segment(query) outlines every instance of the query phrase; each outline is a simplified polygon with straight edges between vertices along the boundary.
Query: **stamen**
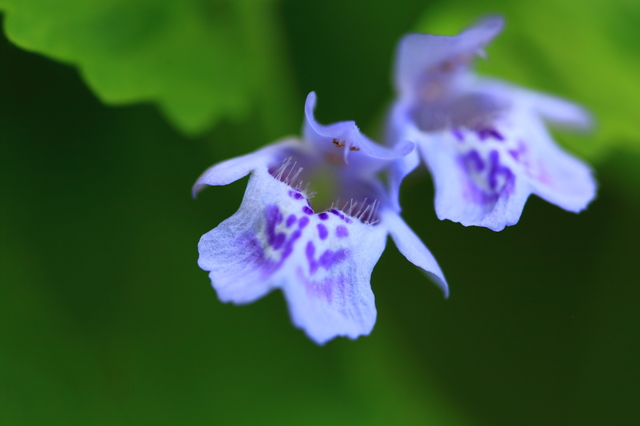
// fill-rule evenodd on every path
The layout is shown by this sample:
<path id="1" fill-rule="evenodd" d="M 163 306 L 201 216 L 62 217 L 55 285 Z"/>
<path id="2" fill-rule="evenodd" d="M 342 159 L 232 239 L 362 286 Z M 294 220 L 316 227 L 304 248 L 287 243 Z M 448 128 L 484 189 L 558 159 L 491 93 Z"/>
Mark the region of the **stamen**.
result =
<path id="1" fill-rule="evenodd" d="M 345 146 L 345 141 L 337 139 L 333 139 L 332 142 L 334 145 L 335 146 L 339 148 L 344 148 Z"/>

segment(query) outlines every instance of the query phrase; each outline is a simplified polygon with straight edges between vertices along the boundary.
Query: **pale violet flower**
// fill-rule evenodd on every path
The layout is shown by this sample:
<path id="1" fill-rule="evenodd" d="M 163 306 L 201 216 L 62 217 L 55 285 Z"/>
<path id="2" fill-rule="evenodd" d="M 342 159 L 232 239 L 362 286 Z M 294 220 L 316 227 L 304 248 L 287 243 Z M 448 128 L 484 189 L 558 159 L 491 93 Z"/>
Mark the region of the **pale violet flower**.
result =
<path id="1" fill-rule="evenodd" d="M 389 136 L 391 140 L 410 140 L 418 145 L 417 150 L 396 164 L 392 173 L 392 188 L 397 189 L 402 178 L 417 166 L 421 157 L 432 174 L 435 186 L 435 207 L 438 217 L 468 225 L 484 226 L 496 231 L 518 222 L 527 198 L 532 193 L 568 211 L 579 212 L 595 197 L 596 184 L 588 166 L 559 147 L 546 129 L 545 122 L 579 130 L 589 128 L 591 116 L 579 106 L 555 97 L 531 91 L 500 81 L 479 76 L 470 69 L 475 56 L 484 56 L 483 48 L 502 30 L 504 22 L 500 16 L 488 16 L 456 36 L 440 36 L 425 34 L 410 34 L 401 39 L 397 52 L 395 68 L 395 83 L 398 97 L 392 108 L 389 120 Z"/>
<path id="2" fill-rule="evenodd" d="M 337 336 L 353 338 L 370 333 L 376 320 L 376 309 L 370 283 L 371 273 L 385 247 L 388 234 L 408 260 L 424 270 L 447 295 L 448 289 L 443 274 L 430 252 L 400 217 L 378 175 L 388 169 L 393 160 L 404 156 L 413 150 L 413 142 L 398 143 L 393 150 L 377 145 L 361 134 L 354 122 L 340 122 L 329 125 L 321 125 L 315 121 L 313 114 L 316 96 L 312 91 L 306 101 L 304 134 L 302 138 L 290 138 L 272 144 L 247 155 L 228 160 L 211 167 L 198 179 L 194 187 L 194 196 L 204 185 L 225 185 L 251 174 L 242 204 L 237 212 L 200 239 L 198 266 L 207 271 L 221 301 L 239 304 L 251 303 L 274 289 L 281 289 L 285 296 L 293 323 L 320 345 Z M 309 190 L 320 191 L 313 199 Z"/>

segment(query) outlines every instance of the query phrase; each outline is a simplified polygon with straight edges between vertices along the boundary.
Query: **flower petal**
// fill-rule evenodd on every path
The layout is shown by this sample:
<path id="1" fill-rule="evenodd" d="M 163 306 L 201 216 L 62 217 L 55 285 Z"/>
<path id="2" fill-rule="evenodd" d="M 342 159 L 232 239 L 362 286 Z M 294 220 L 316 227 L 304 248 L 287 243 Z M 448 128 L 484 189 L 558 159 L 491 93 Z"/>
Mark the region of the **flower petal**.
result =
<path id="1" fill-rule="evenodd" d="M 527 123 L 522 126 L 522 131 L 531 141 L 530 146 L 532 151 L 528 160 L 530 168 L 536 171 L 529 174 L 529 180 L 532 188 L 532 192 L 544 199 L 568 211 L 577 213 L 585 209 L 595 197 L 597 186 L 591 169 L 587 164 L 571 155 L 560 148 L 551 137 L 544 124 L 539 118 L 532 114 L 527 119 Z"/>
<path id="2" fill-rule="evenodd" d="M 244 177 L 259 167 L 263 167 L 275 161 L 290 149 L 300 149 L 302 142 L 295 138 L 289 138 L 278 142 L 270 144 L 258 150 L 246 155 L 233 158 L 214 165 L 207 169 L 197 180 L 192 189 L 192 194 L 195 199 L 198 192 L 206 186 L 220 186 L 229 184 Z"/>
<path id="3" fill-rule="evenodd" d="M 420 162 L 420 158 L 417 151 L 411 153 L 407 156 L 394 161 L 389 170 L 389 198 L 394 211 L 400 212 L 401 208 L 399 200 L 400 194 L 400 189 L 402 182 L 407 175 L 417 168 Z"/>
<path id="4" fill-rule="evenodd" d="M 370 284 L 371 273 L 385 247 L 386 241 L 386 230 L 380 225 L 367 225 L 355 220 L 350 220 L 341 213 L 336 214 L 329 213 L 328 220 L 318 222 L 318 214 L 310 221 L 309 229 L 318 233 L 306 234 L 300 239 L 304 252 L 297 250 L 294 254 L 289 270 L 282 273 L 283 288 L 294 324 L 304 330 L 316 343 L 321 344 L 338 336 L 345 336 L 354 339 L 361 335 L 368 335 L 373 328 L 376 318 L 376 313 L 374 297 Z"/>
<path id="5" fill-rule="evenodd" d="M 345 121 L 324 125 L 319 124 L 314 117 L 314 110 L 316 102 L 315 92 L 310 92 L 305 103 L 305 116 L 304 137 L 318 148 L 321 153 L 338 148 L 343 150 L 344 163 L 348 163 L 348 156 L 360 157 L 365 156 L 371 159 L 389 160 L 403 157 L 414 150 L 414 143 L 407 141 L 401 141 L 392 148 L 388 148 L 377 144 L 362 134 L 354 121 Z"/>
<path id="6" fill-rule="evenodd" d="M 435 208 L 437 216 L 442 220 L 447 219 L 469 226 L 482 226 L 499 231 L 518 222 L 527 199 L 531 192 L 530 183 L 505 164 L 505 154 L 486 146 L 481 152 L 477 144 L 472 144 L 463 152 L 457 145 L 460 141 L 449 131 L 429 134 L 425 133 L 423 140 L 419 145 L 424 159 L 432 174 L 435 186 Z"/>
<path id="7" fill-rule="evenodd" d="M 534 108 L 543 118 L 551 123 L 572 129 L 581 130 L 588 130 L 592 128 L 593 122 L 593 118 L 589 112 L 581 106 L 566 100 L 556 97 L 533 91 L 526 91 L 526 95 Z"/>
<path id="8" fill-rule="evenodd" d="M 443 273 L 434 257 L 418 236 L 414 233 L 398 214 L 389 210 L 381 212 L 382 222 L 389 232 L 397 248 L 410 262 L 424 270 L 437 286 L 441 288 L 444 293 L 445 297 L 449 297 L 449 289 Z"/>
<path id="9" fill-rule="evenodd" d="M 412 120 L 409 116 L 407 106 L 401 102 L 396 102 L 389 115 L 387 129 L 387 143 L 392 146 L 399 141 L 406 140 L 410 140 L 414 141 L 420 139 L 419 130 L 413 125 Z M 405 156 L 395 160 L 389 169 L 389 196 L 394 211 L 399 212 L 401 211 L 399 200 L 400 190 L 401 184 L 405 177 L 419 166 L 420 162 L 420 157 L 417 150 L 414 151 Z"/>
<path id="10" fill-rule="evenodd" d="M 466 58 L 478 54 L 482 54 L 482 48 L 492 40 L 496 35 L 500 33 L 504 25 L 504 19 L 497 15 L 491 15 L 483 18 L 456 36 L 443 36 L 427 34 L 409 34 L 402 38 L 397 49 L 394 75 L 396 87 L 401 96 L 412 98 L 419 95 L 417 89 L 424 73 L 435 69 L 440 64 L 460 58 Z"/>
<path id="11" fill-rule="evenodd" d="M 285 241 L 275 233 L 274 226 L 283 221 L 274 210 L 267 211 L 267 200 L 279 200 L 287 196 L 286 185 L 273 178 L 265 167 L 258 167 L 251 177 L 241 205 L 238 211 L 215 228 L 201 237 L 198 247 L 199 253 L 198 265 L 203 269 L 209 271 L 212 283 L 221 301 L 239 304 L 249 303 L 261 297 L 277 285 L 269 279 L 287 256 L 283 248 L 285 242 L 291 241 L 290 245 L 295 243 L 295 239 L 289 238 Z M 267 246 L 279 245 L 269 257 Z"/>
<path id="12" fill-rule="evenodd" d="M 545 93 L 527 89 L 519 86 L 510 84 L 501 80 L 484 77 L 473 76 L 468 83 L 477 90 L 490 92 L 495 96 L 514 99 L 522 104 L 526 104 L 546 121 L 570 129 L 585 131 L 591 129 L 593 125 L 593 117 L 586 109 L 579 105 L 570 101 Z"/>
<path id="13" fill-rule="evenodd" d="M 303 193 L 272 177 L 266 167 L 259 167 L 252 174 L 241 206 L 237 213 L 203 236 L 199 245 L 199 266 L 207 271 L 221 301 L 237 303 L 250 303 L 275 288 L 281 288 L 285 295 L 294 324 L 304 330 L 319 345 L 337 336 L 357 337 L 369 333 L 375 324 L 376 313 L 373 294 L 370 287 L 370 275 L 385 246 L 386 231 L 382 226 L 367 225 L 336 210 L 315 214 Z"/>
<path id="14" fill-rule="evenodd" d="M 474 129 L 460 128 L 438 132 L 422 132 L 422 140 L 419 144 L 421 152 L 433 175 L 436 188 L 436 211 L 439 218 L 457 221 L 466 226 L 484 226 L 496 231 L 517 223 L 529 194 L 533 193 L 569 211 L 577 212 L 585 208 L 595 195 L 596 184 L 587 165 L 560 149 L 551 138 L 542 120 L 527 102 L 514 98 L 511 107 L 497 115 L 494 120 Z"/>

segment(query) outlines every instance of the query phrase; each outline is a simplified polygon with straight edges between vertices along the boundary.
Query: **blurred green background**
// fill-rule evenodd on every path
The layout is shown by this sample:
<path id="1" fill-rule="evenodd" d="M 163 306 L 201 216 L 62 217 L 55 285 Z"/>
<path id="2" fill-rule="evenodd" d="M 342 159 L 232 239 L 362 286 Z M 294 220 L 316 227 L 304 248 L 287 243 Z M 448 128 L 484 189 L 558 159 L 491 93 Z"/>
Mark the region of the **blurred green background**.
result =
<path id="1" fill-rule="evenodd" d="M 591 425 L 640 423 L 639 311 L 640 197 L 640 2 L 619 0 L 513 2 L 457 0 L 380 2 L 323 0 L 161 1 L 0 0 L 3 30 L 0 45 L 0 278 L 0 424 L 5 425 L 228 425 Z M 482 72 L 581 101 L 593 111 L 600 125 L 589 137 L 557 135 L 562 144 L 593 163 L 600 185 L 598 200 L 577 216 L 532 197 L 518 225 L 499 233 L 435 219 L 432 184 L 426 172 L 412 174 L 402 189 L 403 217 L 433 251 L 448 279 L 452 291 L 449 301 L 389 244 L 372 277 L 379 319 L 371 336 L 352 341 L 339 339 L 319 348 L 291 325 L 279 291 L 252 305 L 238 307 L 219 303 L 205 273 L 196 266 L 198 238 L 238 209 L 246 181 L 205 191 L 196 202 L 189 196 L 192 183 L 207 166 L 300 130 L 305 93 L 317 91 L 320 122 L 353 119 L 374 137 L 391 97 L 390 72 L 395 42 L 411 30 L 454 34 L 485 12 L 503 12 L 509 25 L 488 51 L 490 60 L 479 65 Z"/>

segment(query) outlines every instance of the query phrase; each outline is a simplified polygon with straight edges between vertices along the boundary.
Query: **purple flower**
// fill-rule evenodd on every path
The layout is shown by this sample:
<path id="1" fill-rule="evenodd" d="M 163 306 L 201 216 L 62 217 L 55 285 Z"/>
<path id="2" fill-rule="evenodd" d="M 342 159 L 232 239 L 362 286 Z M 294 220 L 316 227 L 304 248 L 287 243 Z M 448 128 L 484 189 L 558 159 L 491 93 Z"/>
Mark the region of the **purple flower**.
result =
<path id="1" fill-rule="evenodd" d="M 561 99 L 476 75 L 470 68 L 475 55 L 484 56 L 483 47 L 501 31 L 504 23 L 500 16 L 488 16 L 456 36 L 440 36 L 425 34 L 409 34 L 400 41 L 396 57 L 395 83 L 399 96 L 392 109 L 389 121 L 389 140 L 409 140 L 417 143 L 418 150 L 395 164 L 391 173 L 392 189 L 397 189 L 402 178 L 417 166 L 421 157 L 433 175 L 435 186 L 435 208 L 439 218 L 459 222 L 466 226 L 485 226 L 497 232 L 518 221 L 528 196 L 532 193 L 568 211 L 578 212 L 584 209 L 595 196 L 596 185 L 589 167 L 557 146 L 545 126 L 544 121 L 570 128 L 585 129 L 590 125 L 590 115 L 580 107 Z"/>
<path id="2" fill-rule="evenodd" d="M 271 144 L 250 154 L 225 161 L 209 168 L 194 184 L 194 196 L 204 185 L 225 185 L 251 174 L 242 204 L 237 212 L 200 239 L 198 266 L 207 271 L 221 301 L 239 304 L 251 303 L 278 287 L 285 295 L 293 323 L 304 330 L 313 341 L 322 344 L 337 336 L 353 338 L 370 333 L 375 323 L 376 311 L 369 277 L 384 248 L 388 233 L 408 260 L 423 269 L 447 295 L 448 289 L 443 274 L 430 252 L 399 216 L 399 211 L 391 202 L 387 191 L 377 176 L 386 170 L 393 161 L 412 152 L 414 144 L 409 142 L 398 143 L 393 150 L 377 145 L 361 134 L 354 122 L 340 122 L 325 126 L 317 123 L 313 115 L 316 97 L 313 92 L 308 95 L 305 107 L 306 118 L 303 139 L 291 138 Z M 315 198 L 309 190 L 319 190 Z"/>

